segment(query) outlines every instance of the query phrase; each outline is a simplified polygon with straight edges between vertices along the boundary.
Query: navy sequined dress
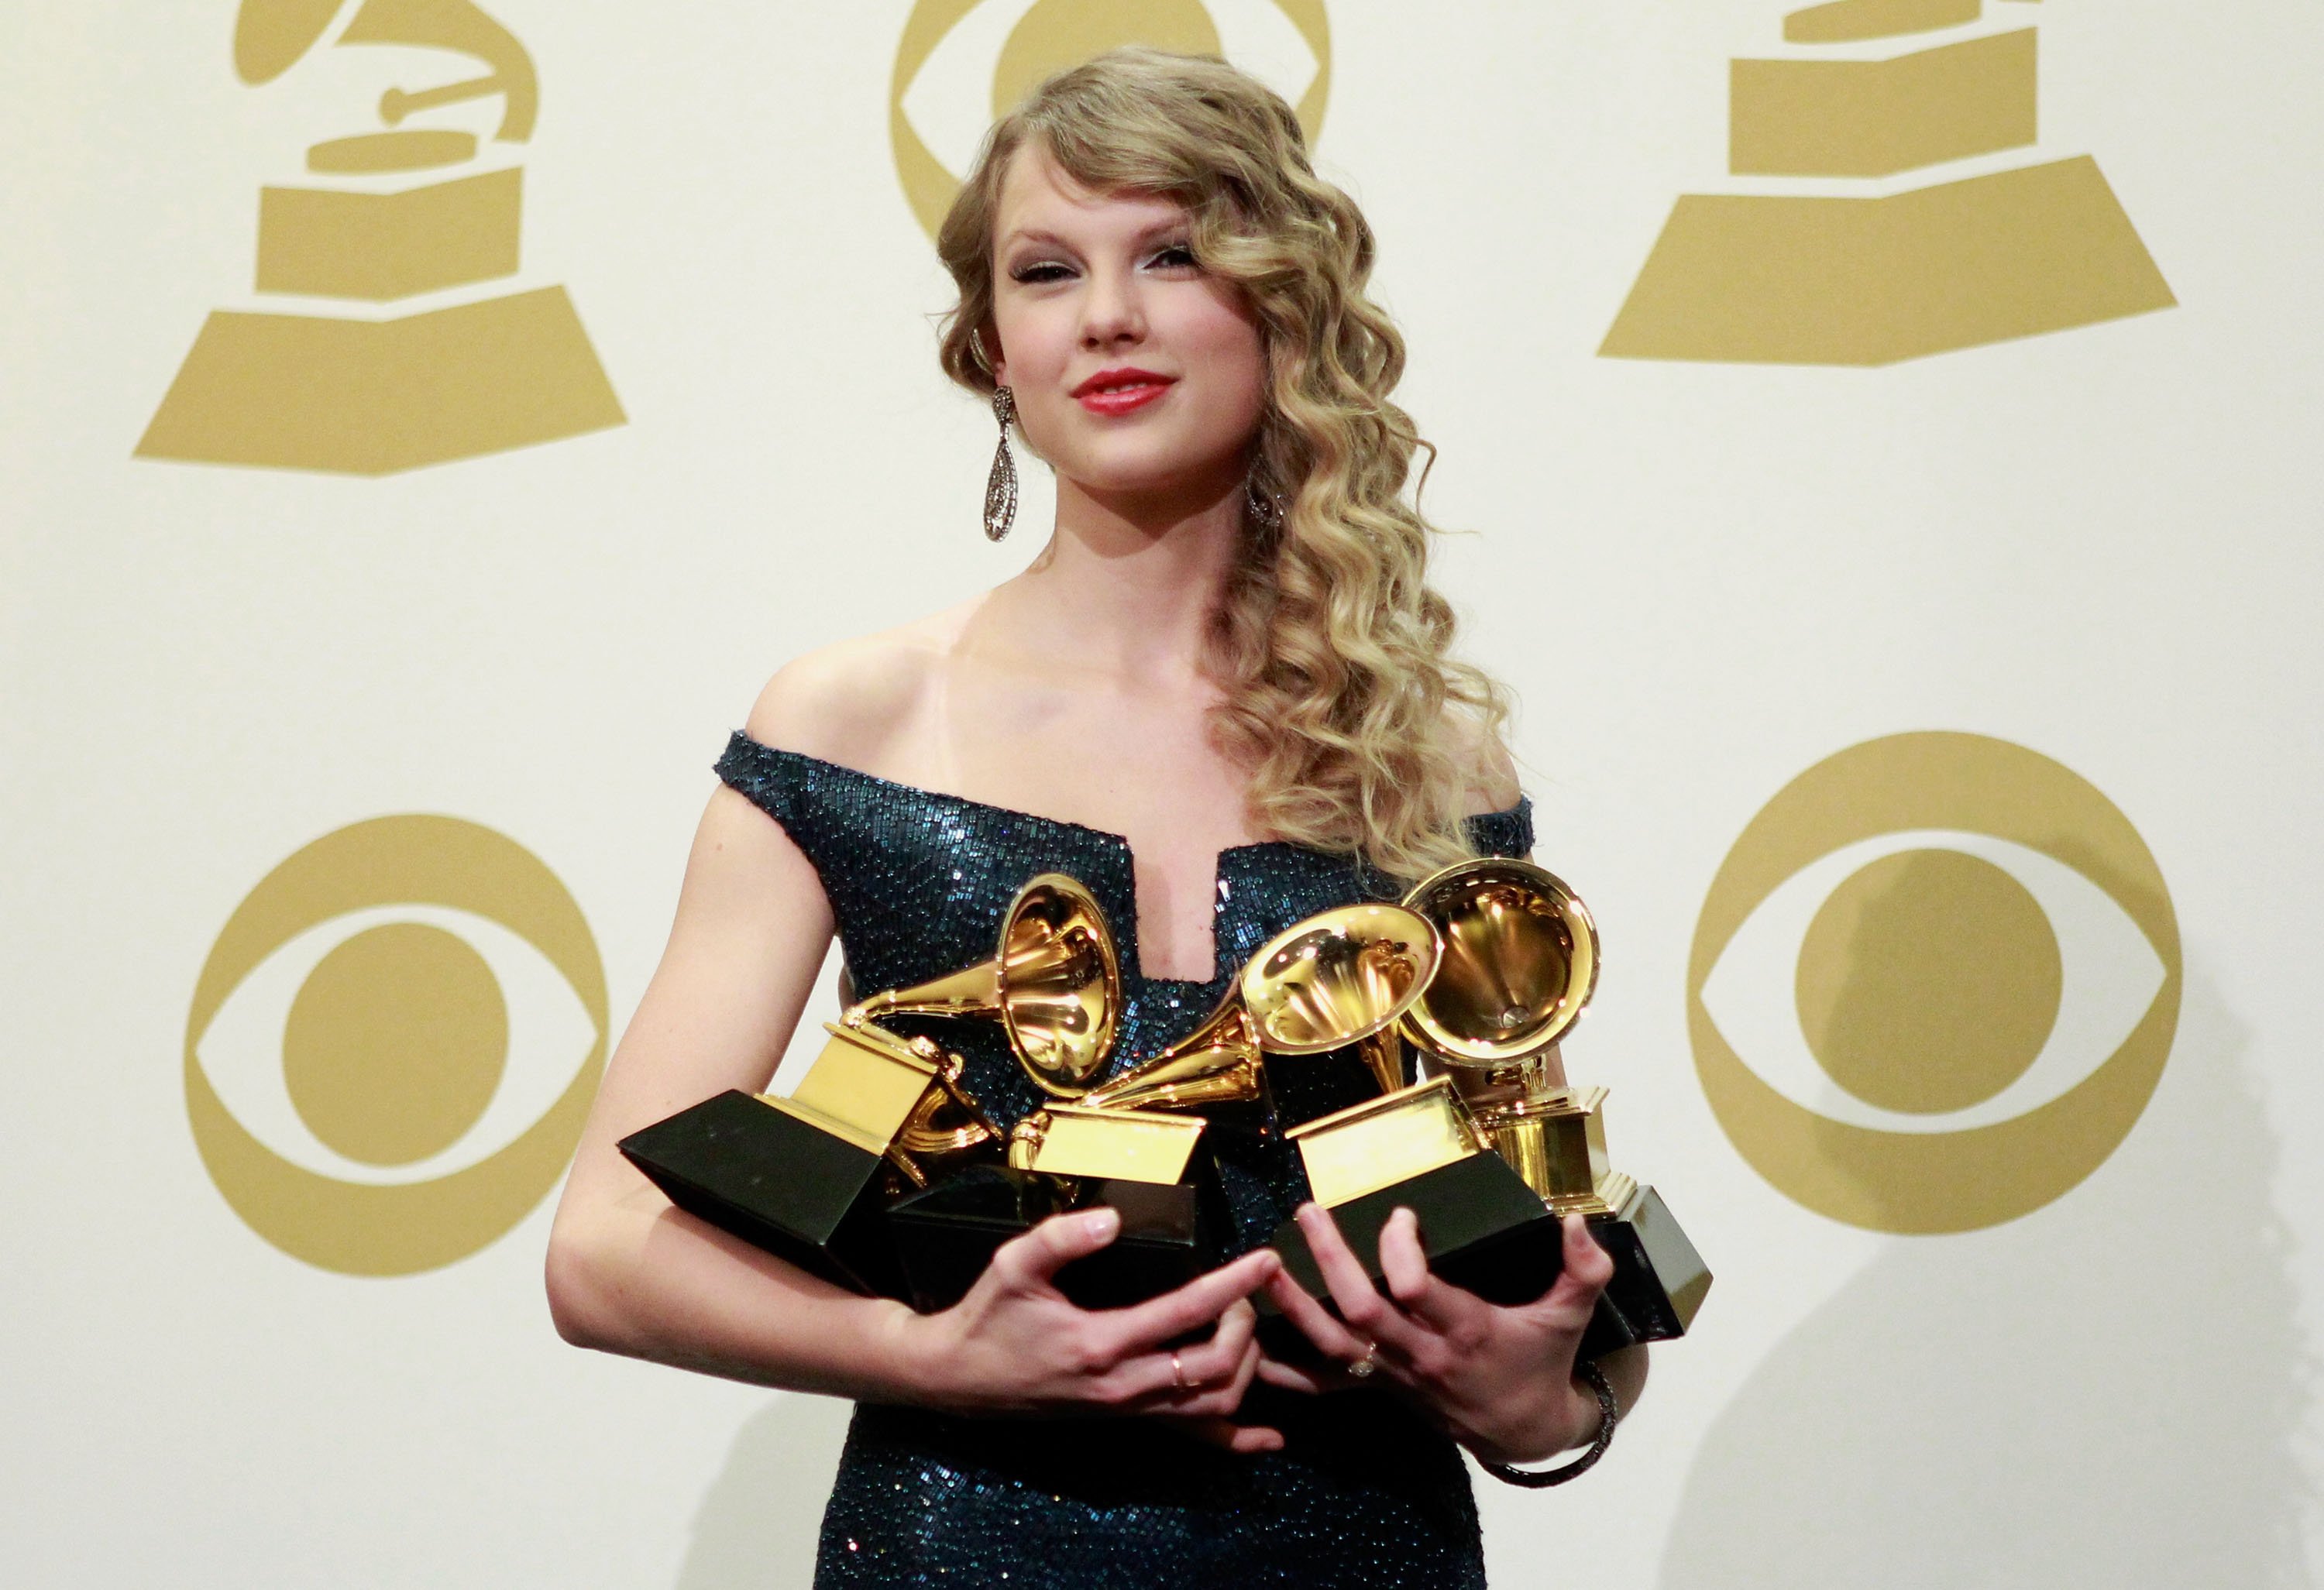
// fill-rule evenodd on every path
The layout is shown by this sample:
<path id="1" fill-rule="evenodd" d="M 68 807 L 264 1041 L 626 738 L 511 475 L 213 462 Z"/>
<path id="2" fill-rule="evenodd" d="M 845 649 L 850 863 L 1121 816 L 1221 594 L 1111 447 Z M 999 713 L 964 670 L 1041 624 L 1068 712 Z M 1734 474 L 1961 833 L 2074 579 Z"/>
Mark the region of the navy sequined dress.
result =
<path id="1" fill-rule="evenodd" d="M 1309 1398 L 1254 1386 L 1242 1417 L 1284 1429 L 1286 1450 L 1251 1457 L 1221 1453 L 1148 1420 L 983 1421 L 911 1407 L 862 1404 L 856 1412 L 823 1525 L 816 1588 L 1006 1585 L 1010 1590 L 1215 1590 L 1229 1585 L 1300 1590 L 1453 1590 L 1484 1585 L 1478 1518 L 1456 1446 L 1379 1392 Z M 1192 1030 L 1225 994 L 1234 973 L 1267 939 L 1314 913 L 1359 899 L 1396 897 L 1389 879 L 1349 859 L 1277 841 L 1233 847 L 1217 857 L 1214 977 L 1206 982 L 1146 978 L 1139 964 L 1131 850 L 1120 835 L 908 786 L 736 735 L 717 764 L 719 777 L 780 823 L 819 873 L 854 987 L 868 991 L 907 986 L 989 958 L 1008 902 L 1032 875 L 1056 870 L 1081 879 L 1102 904 L 1120 945 L 1125 1005 L 1111 1071 L 1123 1071 Z M 1306 1194 L 1295 1151 L 1278 1138 L 1221 1154 L 1240 1250 L 1260 1245 Z M 979 1023 L 896 1024 L 936 1036 L 964 1056 L 970 1089 L 1004 1128 L 1040 1102 L 996 1027 Z M 1358 1101 L 1377 1089 L 1349 1052 L 1269 1068 L 1280 1111 L 1292 1123 Z M 1532 848 L 1529 804 L 1469 820 L 1480 850 L 1521 856 Z"/>

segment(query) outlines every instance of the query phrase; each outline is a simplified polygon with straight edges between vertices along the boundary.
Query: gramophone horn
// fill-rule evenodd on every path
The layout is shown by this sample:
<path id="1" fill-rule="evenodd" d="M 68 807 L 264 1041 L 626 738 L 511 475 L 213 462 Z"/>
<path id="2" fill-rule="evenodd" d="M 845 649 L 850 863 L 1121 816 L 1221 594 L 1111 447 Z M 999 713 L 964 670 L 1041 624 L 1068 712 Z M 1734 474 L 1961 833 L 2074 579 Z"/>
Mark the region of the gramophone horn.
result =
<path id="1" fill-rule="evenodd" d="M 913 1015 L 998 1018 L 1019 1061 L 1042 1091 L 1055 1097 L 1080 1098 L 1111 1052 L 1122 1001 L 1118 957 L 1101 905 L 1081 882 L 1052 872 L 1035 877 L 1019 890 L 1004 914 L 995 957 L 960 971 L 908 988 L 878 994 L 853 1006 L 843 1020 L 852 1025 Z"/>
<path id="2" fill-rule="evenodd" d="M 323 35 L 346 0 L 244 0 L 237 14 L 233 46 L 237 74 L 244 83 L 256 87 L 272 80 L 292 67 Z"/>
<path id="3" fill-rule="evenodd" d="M 1427 987 L 1442 951 L 1427 919 L 1397 905 L 1361 904 L 1335 908 L 1299 923 L 1259 947 L 1216 1011 L 1197 1030 L 1127 1074 L 1086 1095 L 1082 1102 L 1100 1107 L 1188 1108 L 1259 1099 L 1265 1094 L 1261 1054 L 1312 1055 L 1361 1043 L 1385 1092 L 1402 1084 L 1383 1068 L 1397 1063 L 1389 1029 Z"/>
<path id="4" fill-rule="evenodd" d="M 1079 1102 L 1090 1107 L 1185 1110 L 1264 1101 L 1268 1097 L 1259 1046 L 1239 990 L 1231 988 L 1217 1008 L 1192 1033 L 1130 1071 L 1086 1093 Z"/>
<path id="5" fill-rule="evenodd" d="M 1366 903 L 1334 908 L 1296 924 L 1261 947 L 1243 968 L 1238 988 L 1255 1024 L 1259 1047 L 1270 1052 L 1292 1055 L 1324 1052 L 1381 1034 L 1423 995 L 1438 969 L 1443 949 L 1432 924 L 1418 913 L 1397 905 Z"/>
<path id="6" fill-rule="evenodd" d="M 1496 1069 L 1514 1065 L 1557 1043 L 1580 1015 L 1595 988 L 1599 968 L 1599 936 L 1588 909 L 1563 881 L 1536 865 L 1511 859 L 1481 858 L 1452 864 L 1420 882 L 1406 896 L 1404 904 L 1433 923 L 1443 944 L 1443 959 L 1432 981 L 1402 1018 L 1403 1031 L 1415 1043 L 1457 1068 Z"/>

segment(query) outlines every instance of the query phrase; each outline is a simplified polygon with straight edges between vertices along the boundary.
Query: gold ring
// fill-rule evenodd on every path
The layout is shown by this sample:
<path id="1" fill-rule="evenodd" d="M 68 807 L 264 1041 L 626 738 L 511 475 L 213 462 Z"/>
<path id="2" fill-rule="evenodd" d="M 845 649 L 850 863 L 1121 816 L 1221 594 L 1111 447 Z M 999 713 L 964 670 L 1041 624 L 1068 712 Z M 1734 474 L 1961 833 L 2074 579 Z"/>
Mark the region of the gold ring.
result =
<path id="1" fill-rule="evenodd" d="M 1186 1379 L 1179 1354 L 1174 1350 L 1168 1355 L 1172 1370 L 1174 1385 L 1176 1390 L 1184 1392 L 1193 1389 L 1191 1383 Z"/>
<path id="2" fill-rule="evenodd" d="M 1345 1372 L 1351 1378 L 1360 1380 L 1369 1378 L 1378 1367 L 1378 1344 L 1370 1344 L 1362 1357 L 1348 1365 Z"/>

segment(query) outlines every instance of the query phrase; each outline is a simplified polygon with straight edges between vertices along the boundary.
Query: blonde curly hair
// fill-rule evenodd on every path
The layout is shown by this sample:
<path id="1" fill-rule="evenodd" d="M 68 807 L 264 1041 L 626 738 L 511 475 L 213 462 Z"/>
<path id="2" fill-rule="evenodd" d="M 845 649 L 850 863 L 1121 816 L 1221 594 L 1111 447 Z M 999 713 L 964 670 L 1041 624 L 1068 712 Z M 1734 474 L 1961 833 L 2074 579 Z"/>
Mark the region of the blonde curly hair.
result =
<path id="1" fill-rule="evenodd" d="M 1267 87 L 1219 60 L 1128 48 L 1051 77 L 994 127 L 940 228 L 936 247 L 960 293 L 944 322 L 940 359 L 951 378 L 982 395 L 995 390 L 982 345 L 992 334 L 994 221 L 1001 181 L 1017 150 L 1037 145 L 1071 179 L 1094 191 L 1161 195 L 1190 213 L 1193 252 L 1204 271 L 1239 285 L 1261 327 L 1269 391 L 1252 463 L 1254 483 L 1285 505 L 1278 528 L 1252 520 L 1214 618 L 1210 666 L 1222 690 L 1213 729 L 1221 749 L 1250 767 L 1252 814 L 1272 837 L 1361 858 L 1391 876 L 1412 878 L 1471 852 L 1460 818 L 1508 717 L 1503 690 L 1480 669 L 1449 657 L 1456 622 L 1448 602 L 1425 582 L 1430 526 L 1401 495 L 1421 438 L 1408 415 L 1388 400 L 1405 366 L 1404 341 L 1391 321 L 1363 292 L 1375 261 L 1375 236 L 1351 198 L 1314 172 L 1294 111 Z"/>

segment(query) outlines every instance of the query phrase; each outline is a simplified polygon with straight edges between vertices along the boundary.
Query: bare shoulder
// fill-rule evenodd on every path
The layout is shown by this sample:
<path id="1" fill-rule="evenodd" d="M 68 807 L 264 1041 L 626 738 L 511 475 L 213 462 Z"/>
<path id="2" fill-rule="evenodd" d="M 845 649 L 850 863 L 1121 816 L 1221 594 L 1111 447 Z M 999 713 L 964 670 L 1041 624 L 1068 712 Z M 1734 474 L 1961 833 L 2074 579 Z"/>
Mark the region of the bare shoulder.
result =
<path id="1" fill-rule="evenodd" d="M 747 720 L 746 731 L 760 742 L 851 767 L 868 767 L 877 763 L 930 702 L 966 611 L 955 608 L 883 631 L 839 642 L 802 655 L 780 668 L 763 687 Z"/>
<path id="2" fill-rule="evenodd" d="M 1515 760 L 1500 736 L 1489 731 L 1482 721 L 1462 711 L 1449 715 L 1448 724 L 1467 782 L 1465 812 L 1470 814 L 1505 811 L 1517 804 L 1522 793 Z"/>

